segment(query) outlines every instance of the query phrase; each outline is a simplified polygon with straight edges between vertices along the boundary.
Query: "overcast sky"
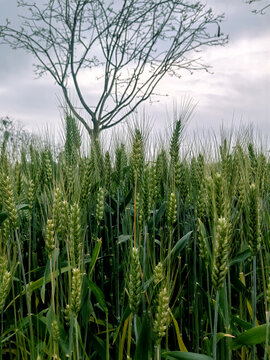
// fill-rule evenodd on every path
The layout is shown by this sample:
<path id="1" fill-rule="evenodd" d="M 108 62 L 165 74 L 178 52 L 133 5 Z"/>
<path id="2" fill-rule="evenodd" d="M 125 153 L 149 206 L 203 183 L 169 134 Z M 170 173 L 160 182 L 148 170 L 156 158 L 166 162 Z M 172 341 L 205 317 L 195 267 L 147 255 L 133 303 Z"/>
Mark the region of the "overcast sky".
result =
<path id="1" fill-rule="evenodd" d="M 160 98 L 158 103 L 146 106 L 147 114 L 154 122 L 157 128 L 165 129 L 169 123 L 164 121 L 172 111 L 174 102 L 180 104 L 184 96 L 193 98 L 198 103 L 192 120 L 189 126 L 189 132 L 212 128 L 217 129 L 222 125 L 228 127 L 235 125 L 253 123 L 261 132 L 270 134 L 270 8 L 265 15 L 255 15 L 251 12 L 252 7 L 245 4 L 244 0 L 208 0 L 208 4 L 217 12 L 225 12 L 226 17 L 221 29 L 231 37 L 227 46 L 210 48 L 202 54 L 205 61 L 212 66 L 213 75 L 197 71 L 191 76 L 185 73 L 181 79 L 164 78 L 158 87 L 169 96 Z M 0 45 L 0 117 L 7 116 L 22 122 L 26 129 L 38 131 L 48 127 L 52 133 L 58 131 L 61 121 L 61 112 L 59 108 L 60 91 L 48 76 L 36 80 L 32 69 L 33 57 L 20 50 L 13 51 L 6 46 Z M 15 0 L 0 0 L 0 24 L 7 18 L 16 19 L 17 9 Z"/>

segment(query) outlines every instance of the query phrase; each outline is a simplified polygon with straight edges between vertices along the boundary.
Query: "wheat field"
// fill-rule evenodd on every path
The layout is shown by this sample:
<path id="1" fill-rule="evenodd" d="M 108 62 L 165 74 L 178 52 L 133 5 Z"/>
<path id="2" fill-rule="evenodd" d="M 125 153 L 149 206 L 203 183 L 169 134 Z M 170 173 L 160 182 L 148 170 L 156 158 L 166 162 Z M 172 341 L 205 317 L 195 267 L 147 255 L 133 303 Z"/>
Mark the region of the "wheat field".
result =
<path id="1" fill-rule="evenodd" d="M 203 150 L 193 154 L 181 152 L 181 120 L 175 122 L 168 146 L 161 142 L 150 158 L 143 131 L 135 127 L 130 142 L 116 144 L 114 149 L 105 151 L 98 140 L 93 140 L 87 156 L 81 150 L 81 136 L 74 119 L 67 115 L 64 147 L 57 151 L 49 144 L 42 146 L 34 142 L 17 146 L 15 157 L 7 137 L 1 136 L 0 177 L 0 302 L 1 326 L 0 359 L 135 359 L 186 359 L 205 360 L 270 359 L 269 334 L 270 284 L 269 269 L 270 226 L 269 205 L 270 183 L 270 155 L 252 140 L 236 139 L 233 146 L 229 139 L 224 138 L 216 147 L 215 153 L 210 154 Z"/>

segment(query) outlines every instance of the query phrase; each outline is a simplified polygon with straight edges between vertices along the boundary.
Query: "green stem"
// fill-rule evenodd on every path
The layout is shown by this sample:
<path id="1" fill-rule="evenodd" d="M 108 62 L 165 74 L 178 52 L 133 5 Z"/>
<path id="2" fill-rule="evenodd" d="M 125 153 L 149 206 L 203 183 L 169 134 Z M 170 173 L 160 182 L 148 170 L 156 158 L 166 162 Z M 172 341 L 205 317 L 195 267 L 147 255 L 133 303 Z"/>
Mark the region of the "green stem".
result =
<path id="1" fill-rule="evenodd" d="M 196 252 L 197 246 L 197 238 L 195 235 L 194 239 L 193 250 L 193 259 L 194 257 L 193 266 L 193 274 L 194 278 L 193 282 L 194 286 L 194 308 L 195 336 L 195 352 L 199 353 L 199 339 L 200 341 L 199 334 L 199 323 L 198 304 L 198 300 L 197 281 L 197 272 L 196 267 L 197 265 L 195 259 L 197 259 L 197 250 Z"/>
<path id="2" fill-rule="evenodd" d="M 214 319 L 214 325 L 213 342 L 213 360 L 216 360 L 217 358 L 217 333 L 218 315 L 219 297 L 219 295 L 220 291 L 218 290 L 217 289 L 216 296 L 215 312 Z"/>
<path id="3" fill-rule="evenodd" d="M 158 343 L 157 345 L 157 349 L 156 352 L 157 350 L 156 356 L 156 360 L 160 360 L 160 343 Z"/>
<path id="4" fill-rule="evenodd" d="M 257 293 L 256 286 L 256 255 L 254 255 L 253 258 L 253 301 L 252 305 L 253 309 L 253 327 L 256 327 L 256 291 Z M 256 345 L 253 345 L 252 354 L 252 359 L 255 360 L 256 360 Z"/>
<path id="5" fill-rule="evenodd" d="M 106 311 L 106 360 L 109 360 L 109 334 L 108 317 L 108 311 Z"/>
<path id="6" fill-rule="evenodd" d="M 132 320 L 133 314 L 131 313 L 129 317 L 129 321 L 128 334 L 127 349 L 127 360 L 131 359 L 130 358 L 131 341 L 132 323 Z"/>
<path id="7" fill-rule="evenodd" d="M 52 257 L 50 260 L 50 269 L 51 285 L 51 292 L 52 290 L 51 298 L 53 311 L 55 314 L 55 301 L 54 297 L 55 299 L 54 292 L 54 271 L 52 261 Z"/>
<path id="8" fill-rule="evenodd" d="M 264 360 L 267 360 L 268 355 L 268 351 L 269 337 L 269 311 L 267 311 L 266 314 L 266 325 L 267 323 L 266 330 L 266 338 L 265 347 L 264 356 Z"/>
<path id="9" fill-rule="evenodd" d="M 117 243 L 116 248 L 116 316 L 119 323 L 120 321 L 120 291 L 119 272 L 119 246 Z M 119 210 L 120 205 L 119 192 L 119 188 L 117 191 L 117 238 L 119 238 L 120 230 L 120 208 Z"/>
<path id="10" fill-rule="evenodd" d="M 77 360 L 79 360 L 79 348 L 78 333 L 78 325 L 77 316 L 75 319 L 75 328 L 76 344 L 76 350 Z"/>
<path id="11" fill-rule="evenodd" d="M 31 353 L 33 357 L 34 358 L 35 358 L 34 349 L 34 341 L 33 328 L 31 314 L 31 309 L 30 300 L 29 300 L 31 295 L 30 284 L 29 285 L 29 291 L 28 289 L 26 279 L 25 271 L 23 262 L 22 253 L 21 249 L 20 242 L 17 229 L 15 229 L 15 234 L 16 242 L 18 249 L 19 259 L 21 266 L 21 271 L 25 288 L 26 300 L 27 310 L 29 318 L 30 329 L 31 347 Z"/>
<path id="12" fill-rule="evenodd" d="M 213 332 L 213 328 L 212 315 L 210 299 L 211 299 L 210 287 L 209 282 L 210 284 L 209 278 L 209 274 L 208 265 L 206 269 L 207 275 L 207 285 L 208 301 L 208 306 L 209 318 L 210 330 L 212 334 Z M 206 331 L 207 333 L 207 329 L 206 327 Z"/>
<path id="13" fill-rule="evenodd" d="M 147 225 L 145 225 L 144 228 L 144 235 L 143 252 L 143 260 L 142 275 L 142 288 L 144 285 L 145 280 L 146 266 L 146 257 L 147 259 L 146 251 L 147 233 Z M 145 296 L 143 298 L 143 312 L 147 311 L 146 310 L 146 307 Z"/>
<path id="14" fill-rule="evenodd" d="M 4 328 L 3 327 L 3 311 L 1 311 L 1 327 L 0 342 L 0 359 L 2 360 L 2 336 Z"/>
<path id="15" fill-rule="evenodd" d="M 135 176 L 135 180 L 134 197 L 134 247 L 136 247 L 136 221 L 137 211 L 136 204 L 137 188 L 137 172 L 136 170 Z"/>
<path id="16" fill-rule="evenodd" d="M 226 333 L 229 334 L 230 334 L 230 327 L 229 314 L 229 310 L 230 302 L 228 298 L 228 294 L 226 281 L 224 282 L 224 286 L 225 304 L 225 325 Z M 231 340 L 230 338 L 226 338 L 225 340 L 226 346 L 226 359 L 229 360 L 231 359 Z M 228 278 L 228 284 L 229 282 L 229 276 Z"/>

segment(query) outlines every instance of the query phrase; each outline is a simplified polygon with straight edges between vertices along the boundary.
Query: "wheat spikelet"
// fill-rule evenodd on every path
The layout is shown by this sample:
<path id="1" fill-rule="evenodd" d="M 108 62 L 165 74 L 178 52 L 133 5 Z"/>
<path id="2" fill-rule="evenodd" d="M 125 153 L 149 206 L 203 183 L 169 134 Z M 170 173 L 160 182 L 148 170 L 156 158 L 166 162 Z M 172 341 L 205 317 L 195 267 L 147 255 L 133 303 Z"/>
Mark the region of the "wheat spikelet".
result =
<path id="1" fill-rule="evenodd" d="M 62 200 L 60 204 L 60 221 L 59 225 L 61 233 L 64 238 L 67 236 L 69 228 L 69 221 L 70 217 L 69 206 L 68 202 L 66 200 Z"/>
<path id="2" fill-rule="evenodd" d="M 52 182 L 53 172 L 52 166 L 51 164 L 51 160 L 49 155 L 49 151 L 47 151 L 44 153 L 44 157 L 45 175 L 45 181 L 48 185 L 49 184 Z"/>
<path id="3" fill-rule="evenodd" d="M 91 155 L 93 158 L 94 167 L 95 171 L 96 180 L 99 180 L 103 178 L 104 174 L 104 160 L 103 156 L 99 139 L 94 139 L 92 142 L 91 151 Z"/>
<path id="4" fill-rule="evenodd" d="M 150 214 L 150 203 L 151 205 L 150 194 L 149 186 L 150 182 L 149 175 L 149 170 L 147 167 L 144 169 L 143 178 L 142 188 L 143 198 L 143 213 L 144 219 L 146 222 L 149 218 Z"/>
<path id="5" fill-rule="evenodd" d="M 176 163 L 178 160 L 179 155 L 179 151 L 180 143 L 179 145 L 180 139 L 180 138 L 182 127 L 182 123 L 180 118 L 178 121 L 176 121 L 172 136 L 171 138 L 170 147 L 169 154 L 170 152 L 171 160 L 172 164 L 176 164 Z"/>
<path id="6" fill-rule="evenodd" d="M 156 164 L 157 183 L 158 189 L 158 193 L 160 194 L 160 198 L 164 193 L 165 189 L 164 184 L 166 183 L 168 174 L 168 161 L 167 154 L 164 148 L 163 148 L 159 154 L 158 153 Z"/>
<path id="7" fill-rule="evenodd" d="M 15 168 L 15 177 L 16 193 L 18 197 L 21 195 L 23 186 L 22 171 L 22 165 L 17 162 L 19 161 L 16 161 Z"/>
<path id="8" fill-rule="evenodd" d="M 160 343 L 163 337 L 165 336 L 169 321 L 169 298 L 166 287 L 162 289 L 161 289 L 158 295 L 156 313 L 155 319 L 153 325 L 153 330 L 155 334 L 157 339 L 157 343 L 161 344 Z"/>
<path id="9" fill-rule="evenodd" d="M 132 148 L 132 152 L 130 161 L 131 165 L 132 171 L 133 176 L 139 180 L 141 176 L 143 168 L 144 160 L 144 156 L 143 141 L 141 133 L 137 128 L 135 131 L 135 135 Z"/>
<path id="10" fill-rule="evenodd" d="M 191 160 L 190 169 L 190 181 L 194 192 L 195 191 L 196 193 L 198 184 L 197 169 L 197 162 L 195 157 L 193 156 Z"/>
<path id="11" fill-rule="evenodd" d="M 220 173 L 216 173 L 214 176 L 214 186 L 215 206 L 215 215 L 217 219 L 223 216 L 224 214 L 224 200 L 223 185 L 223 181 L 222 177 Z"/>
<path id="12" fill-rule="evenodd" d="M 196 214 L 197 218 L 202 219 L 204 215 L 205 211 L 205 205 L 206 194 L 207 196 L 206 190 L 203 179 L 201 181 L 201 185 L 200 185 L 197 197 L 196 210 Z"/>
<path id="13" fill-rule="evenodd" d="M 111 164 L 110 153 L 107 151 L 105 154 L 105 168 L 104 181 L 104 185 L 106 190 L 109 191 L 111 187 L 111 175 L 112 169 Z"/>
<path id="14" fill-rule="evenodd" d="M 98 191 L 97 197 L 96 208 L 96 215 L 97 223 L 99 226 L 102 219 L 103 219 L 104 203 L 104 193 L 103 188 L 100 187 Z"/>
<path id="15" fill-rule="evenodd" d="M 180 162 L 179 165 L 179 172 L 180 176 L 179 183 L 179 189 L 181 197 L 183 202 L 185 202 L 186 199 L 188 194 L 188 180 L 187 176 L 188 172 L 187 164 L 183 162 Z"/>
<path id="16" fill-rule="evenodd" d="M 139 226 L 142 228 L 144 223 L 144 213 L 143 200 L 143 196 L 138 192 L 137 191 L 136 198 L 136 212 L 138 219 Z"/>
<path id="17" fill-rule="evenodd" d="M 160 262 L 155 266 L 153 274 L 154 280 L 154 284 L 155 286 L 162 282 L 164 278 L 164 275 L 163 266 L 161 262 Z"/>
<path id="18" fill-rule="evenodd" d="M 82 204 L 86 204 L 88 202 L 90 193 L 91 176 L 92 174 L 93 164 L 91 158 L 87 158 L 84 174 L 83 179 L 81 191 L 80 198 Z"/>
<path id="19" fill-rule="evenodd" d="M 81 144 L 81 136 L 75 119 L 71 115 L 67 114 L 65 118 L 65 154 L 67 163 L 69 164 L 73 163 L 77 156 L 79 152 Z"/>
<path id="20" fill-rule="evenodd" d="M 9 177 L 8 176 L 3 179 L 3 199 L 6 206 L 9 219 L 11 223 L 15 230 L 18 226 L 18 217 L 16 208 L 15 203 L 14 197 L 13 190 L 11 186 L 11 182 Z"/>
<path id="21" fill-rule="evenodd" d="M 203 178 L 204 178 L 205 164 L 204 156 L 200 153 L 198 156 L 197 161 L 197 173 L 196 178 L 197 176 L 197 182 L 199 185 L 199 187 Z"/>
<path id="22" fill-rule="evenodd" d="M 266 175 L 267 171 L 266 162 L 266 158 L 264 154 L 262 153 L 261 152 L 258 158 L 258 164 L 256 178 L 257 180 L 259 185 L 258 186 L 259 192 L 262 194 L 264 194 L 266 186 Z"/>
<path id="23" fill-rule="evenodd" d="M 155 203 L 156 200 L 158 196 L 157 180 L 156 175 L 156 167 L 152 165 L 149 170 L 149 197 L 152 204 Z"/>
<path id="24" fill-rule="evenodd" d="M 167 217 L 168 223 L 169 228 L 172 229 L 177 219 L 177 206 L 175 193 L 172 192 L 170 195 L 170 197 L 168 205 L 168 213 Z"/>
<path id="25" fill-rule="evenodd" d="M 260 232 L 259 213 L 258 192 L 256 187 L 254 183 L 250 185 L 249 198 L 249 204 L 248 225 L 248 242 L 252 255 L 254 256 L 257 252 L 259 248 L 260 244 Z"/>
<path id="26" fill-rule="evenodd" d="M 137 314 L 139 306 L 141 297 L 141 286 L 140 269 L 140 265 L 138 249 L 134 247 L 135 248 L 132 248 L 130 264 L 129 276 L 128 283 L 128 291 L 129 303 L 130 309 L 133 314 Z"/>
<path id="27" fill-rule="evenodd" d="M 53 218 L 52 218 L 54 225 L 55 232 L 57 233 L 60 231 L 61 215 L 61 202 L 62 194 L 59 187 L 58 186 L 55 190 L 54 194 L 53 213 Z"/>
<path id="28" fill-rule="evenodd" d="M 71 306 L 68 304 L 67 304 L 64 310 L 64 318 L 67 325 L 69 325 L 71 317 Z"/>
<path id="29" fill-rule="evenodd" d="M 46 232 L 45 245 L 46 249 L 49 259 L 52 259 L 52 255 L 54 248 L 55 250 L 54 232 L 54 225 L 53 220 L 49 219 L 47 221 Z"/>
<path id="30" fill-rule="evenodd" d="M 34 194 L 35 188 L 34 181 L 32 179 L 29 181 L 28 190 L 28 215 L 30 218 L 33 214 L 34 198 Z"/>
<path id="31" fill-rule="evenodd" d="M 117 188 L 119 187 L 123 180 L 123 152 L 121 147 L 117 147 L 115 151 L 115 175 L 114 180 Z"/>
<path id="32" fill-rule="evenodd" d="M 207 247 L 206 243 L 203 228 L 203 224 L 199 217 L 198 220 L 198 235 L 199 249 L 200 257 L 205 264 L 206 268 L 209 264 L 209 259 Z"/>
<path id="33" fill-rule="evenodd" d="M 71 207 L 70 226 L 70 254 L 71 262 L 72 266 L 79 264 L 82 256 L 83 245 L 82 240 L 81 234 L 80 215 L 80 211 L 79 207 L 77 203 L 76 203 Z"/>
<path id="34" fill-rule="evenodd" d="M 82 274 L 78 268 L 74 268 L 72 272 L 73 274 L 72 279 L 72 283 L 71 302 L 71 306 L 70 308 L 76 318 L 78 314 L 80 309 L 81 299 L 82 276 Z"/>
<path id="35" fill-rule="evenodd" d="M 6 270 L 4 272 L 2 269 L 2 272 L 0 280 L 0 313 L 1 313 L 4 307 L 7 296 L 8 296 L 10 283 L 11 279 L 11 274 L 10 272 Z M 7 265 L 4 266 L 7 267 Z"/>
<path id="36" fill-rule="evenodd" d="M 214 254 L 214 258 L 212 272 L 212 277 L 213 285 L 217 291 L 221 289 L 223 285 L 227 273 L 228 267 L 229 248 L 228 227 L 228 223 L 225 218 L 219 218 L 217 222 L 216 237 L 215 241 Z"/>
<path id="37" fill-rule="evenodd" d="M 257 166 L 257 160 L 253 144 L 251 143 L 249 143 L 248 146 L 249 159 L 250 165 L 250 181 L 251 183 L 255 181 Z"/>
<path id="38" fill-rule="evenodd" d="M 60 332 L 58 322 L 55 320 L 54 320 L 51 325 L 52 327 L 52 337 L 54 342 L 57 343 L 59 342 L 60 338 Z"/>

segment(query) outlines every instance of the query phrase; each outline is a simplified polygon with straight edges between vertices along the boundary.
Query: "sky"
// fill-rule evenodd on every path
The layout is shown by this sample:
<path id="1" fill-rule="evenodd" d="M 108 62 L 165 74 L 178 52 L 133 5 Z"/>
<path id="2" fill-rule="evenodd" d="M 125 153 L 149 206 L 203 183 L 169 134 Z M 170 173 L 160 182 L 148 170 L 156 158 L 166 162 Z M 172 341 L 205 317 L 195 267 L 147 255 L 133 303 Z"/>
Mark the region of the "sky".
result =
<path id="1" fill-rule="evenodd" d="M 211 74 L 204 72 L 196 72 L 192 75 L 185 74 L 180 78 L 165 77 L 156 89 L 167 95 L 159 97 L 159 101 L 151 104 L 147 103 L 139 109 L 138 117 L 143 117 L 143 111 L 147 114 L 155 129 L 166 131 L 173 116 L 175 106 L 181 111 L 181 104 L 184 98 L 192 99 L 197 104 L 187 129 L 189 133 L 198 133 L 209 129 L 216 131 L 222 127 L 228 128 L 251 124 L 262 134 L 270 134 L 270 9 L 263 15 L 256 15 L 252 13 L 253 7 L 246 4 L 244 0 L 208 0 L 207 2 L 216 13 L 225 12 L 225 19 L 222 25 L 222 32 L 229 35 L 229 43 L 224 47 L 214 47 L 206 49 L 202 54 L 204 61 L 211 66 Z M 14 120 L 19 120 L 26 130 L 38 132 L 48 129 L 51 134 L 58 134 L 62 124 L 61 93 L 49 75 L 36 80 L 32 65 L 35 60 L 31 54 L 27 54 L 22 50 L 12 50 L 5 45 L 0 45 L 0 117 L 8 116 Z M 16 22 L 18 11 L 15 0 L 0 0 L 0 24 L 7 18 Z M 264 4 L 263 0 L 256 5 Z M 91 93 L 91 84 L 88 92 Z"/>

